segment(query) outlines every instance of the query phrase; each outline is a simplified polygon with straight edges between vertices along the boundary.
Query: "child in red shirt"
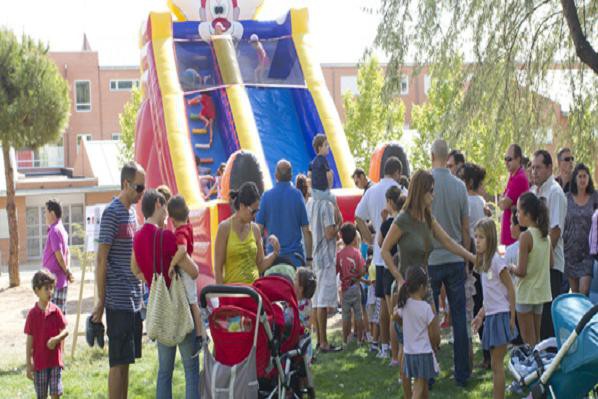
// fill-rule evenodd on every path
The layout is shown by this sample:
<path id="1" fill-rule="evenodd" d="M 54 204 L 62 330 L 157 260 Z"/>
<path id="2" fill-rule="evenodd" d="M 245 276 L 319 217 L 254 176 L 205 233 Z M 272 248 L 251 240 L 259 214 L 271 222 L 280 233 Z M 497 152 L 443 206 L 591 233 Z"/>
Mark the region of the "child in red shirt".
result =
<path id="1" fill-rule="evenodd" d="M 27 337 L 26 349 L 27 377 L 33 380 L 37 398 L 47 398 L 49 392 L 52 398 L 59 398 L 63 393 L 61 373 L 64 366 L 62 356 L 62 341 L 67 337 L 66 320 L 60 309 L 50 301 L 55 287 L 56 279 L 49 271 L 43 269 L 35 274 L 32 280 L 32 287 L 39 300 L 28 313 L 24 330 Z"/>
<path id="2" fill-rule="evenodd" d="M 361 289 L 360 284 L 361 278 L 366 274 L 365 262 L 359 250 L 360 242 L 355 225 L 353 223 L 347 222 L 342 225 L 340 231 L 343 242 L 346 246 L 337 253 L 336 270 L 340 276 L 342 295 L 342 311 L 343 343 L 347 343 L 349 333 L 351 329 L 351 310 L 353 310 L 356 328 L 356 333 L 358 340 L 362 341 L 364 328 L 362 324 Z"/>
<path id="3" fill-rule="evenodd" d="M 169 269 L 169 277 L 174 271 L 174 267 L 187 255 L 192 256 L 194 248 L 193 228 L 189 221 L 189 209 L 183 197 L 178 195 L 171 198 L 168 203 L 167 207 L 169 215 L 175 228 L 175 234 L 177 245 L 177 252 L 173 257 Z M 195 281 L 185 271 L 180 270 L 194 321 L 196 332 L 196 336 L 199 342 L 203 336 L 203 325 L 201 321 L 200 310 L 198 304 L 197 287 Z"/>

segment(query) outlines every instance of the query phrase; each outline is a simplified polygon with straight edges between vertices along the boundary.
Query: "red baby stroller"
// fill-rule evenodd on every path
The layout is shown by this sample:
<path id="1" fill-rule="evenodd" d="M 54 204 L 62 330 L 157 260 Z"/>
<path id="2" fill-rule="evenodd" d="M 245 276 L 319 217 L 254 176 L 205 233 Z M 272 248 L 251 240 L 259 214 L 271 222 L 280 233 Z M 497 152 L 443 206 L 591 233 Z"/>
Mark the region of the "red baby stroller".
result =
<path id="1" fill-rule="evenodd" d="M 203 398 L 301 398 L 305 395 L 315 397 L 307 357 L 309 340 L 301 340 L 302 330 L 293 286 L 286 278 L 275 276 L 260 278 L 252 285 L 213 285 L 205 287 L 201 292 L 200 301 L 203 315 L 207 317 L 213 344 L 213 354 L 209 352 L 207 343 L 204 344 L 204 368 L 201 375 Z M 307 388 L 300 388 L 300 380 L 307 380 Z"/>

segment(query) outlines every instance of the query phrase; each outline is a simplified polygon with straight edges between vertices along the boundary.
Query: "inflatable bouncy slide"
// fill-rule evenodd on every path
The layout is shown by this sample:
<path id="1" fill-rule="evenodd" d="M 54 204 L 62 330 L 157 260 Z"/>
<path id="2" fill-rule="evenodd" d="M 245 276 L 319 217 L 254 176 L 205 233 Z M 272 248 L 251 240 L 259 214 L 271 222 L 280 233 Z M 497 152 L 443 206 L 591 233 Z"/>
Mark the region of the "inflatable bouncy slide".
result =
<path id="1" fill-rule="evenodd" d="M 141 36 L 141 63 L 143 102 L 139 110 L 136 131 L 136 159 L 146 170 L 146 187 L 168 184 L 173 193 L 183 195 L 190 207 L 195 239 L 195 259 L 201 266 L 199 286 L 211 282 L 215 233 L 219 222 L 229 216 L 231 211 L 227 201 L 228 190 L 238 187 L 244 179 L 257 179 L 259 188 L 268 189 L 273 185 L 275 165 L 282 158 L 291 161 L 294 175 L 307 172 L 309 163 L 315 155 L 311 141 L 318 132 L 326 134 L 331 150 L 328 160 L 335 177 L 334 185 L 344 217 L 350 221 L 359 196 L 353 188 L 351 176 L 355 165 L 338 114 L 328 91 L 319 65 L 311 52 L 307 9 L 293 9 L 276 21 L 261 21 L 254 19 L 263 5 L 257 0 L 168 0 L 171 12 L 150 14 Z"/>

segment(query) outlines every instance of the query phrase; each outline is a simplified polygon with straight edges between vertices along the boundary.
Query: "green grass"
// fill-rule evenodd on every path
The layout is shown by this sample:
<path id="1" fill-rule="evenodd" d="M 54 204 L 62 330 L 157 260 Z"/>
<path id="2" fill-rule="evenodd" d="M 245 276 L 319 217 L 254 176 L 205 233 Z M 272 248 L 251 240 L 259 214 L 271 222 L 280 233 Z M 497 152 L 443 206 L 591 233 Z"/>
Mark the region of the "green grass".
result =
<path id="1" fill-rule="evenodd" d="M 318 398 L 391 398 L 402 397 L 402 390 L 398 383 L 398 368 L 391 368 L 387 365 L 388 361 L 377 359 L 373 353 L 368 353 L 366 345 L 359 347 L 355 344 L 350 344 L 344 351 L 334 354 L 320 354 L 313 368 Z M 107 398 L 107 376 L 108 370 L 107 351 L 81 347 L 75 360 L 66 356 L 63 377 L 65 398 Z M 492 375 L 490 371 L 475 370 L 467 389 L 457 388 L 452 377 L 452 346 L 444 342 L 438 357 L 441 367 L 441 373 L 431 392 L 431 398 L 447 397 L 452 398 L 489 398 L 492 394 Z M 157 371 L 157 350 L 154 344 L 149 342 L 144 345 L 143 358 L 131 366 L 130 379 L 129 398 L 151 398 L 155 396 L 155 387 Z M 26 378 L 23 364 L 18 365 L 0 370 L 1 398 L 34 398 L 33 383 Z M 184 374 L 178 355 L 173 384 L 173 398 L 184 398 Z M 475 347 L 476 353 L 474 364 L 479 364 L 481 360 L 479 351 Z M 333 335 L 336 344 L 340 338 L 338 332 Z"/>
<path id="2" fill-rule="evenodd" d="M 339 398 L 376 398 L 403 397 L 402 389 L 398 382 L 400 370 L 396 367 L 388 367 L 388 360 L 382 360 L 375 357 L 375 353 L 368 353 L 369 347 L 350 344 L 343 351 L 336 354 L 323 354 L 318 356 L 317 361 L 313 368 L 315 377 L 318 397 L 334 399 Z M 475 369 L 466 389 L 458 387 L 454 382 L 452 375 L 452 345 L 444 343 L 441 348 L 438 358 L 441 371 L 430 393 L 430 398 L 488 398 L 492 396 L 492 372 Z M 481 363 L 481 351 L 474 360 L 474 364 Z"/>

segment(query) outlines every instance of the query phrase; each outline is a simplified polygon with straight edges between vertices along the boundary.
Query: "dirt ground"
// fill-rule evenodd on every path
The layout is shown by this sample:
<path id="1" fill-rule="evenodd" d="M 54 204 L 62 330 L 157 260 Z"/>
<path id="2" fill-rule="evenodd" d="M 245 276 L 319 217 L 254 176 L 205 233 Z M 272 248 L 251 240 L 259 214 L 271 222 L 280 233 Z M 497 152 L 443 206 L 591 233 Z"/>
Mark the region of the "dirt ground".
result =
<path id="1" fill-rule="evenodd" d="M 0 278 L 0 331 L 0 341 L 2 345 L 0 356 L 0 371 L 19 366 L 24 364 L 26 336 L 23 331 L 27 314 L 36 302 L 36 297 L 31 288 L 30 282 L 37 267 L 30 265 L 22 268 L 20 275 L 21 279 L 21 286 L 14 288 L 9 288 L 8 274 L 5 268 L 1 271 Z M 65 356 L 71 356 L 79 293 L 81 285 L 81 269 L 77 266 L 73 266 L 73 273 L 75 277 L 75 282 L 69 285 L 67 304 L 67 315 L 69 335 L 66 340 Z M 93 271 L 87 270 L 85 277 L 85 281 L 82 299 L 82 310 L 79 325 L 79 333 L 84 333 L 86 320 L 93 308 L 94 302 L 94 288 Z M 328 321 L 328 328 L 330 332 L 341 328 L 340 314 L 333 314 Z M 79 336 L 77 342 L 77 349 L 86 344 L 84 336 Z"/>
<path id="2" fill-rule="evenodd" d="M 0 342 L 2 342 L 2 352 L 0 356 L 0 370 L 19 365 L 25 362 L 25 347 L 26 337 L 23 331 L 27 314 L 36 302 L 36 297 L 31 288 L 30 282 L 35 270 L 21 271 L 21 286 L 14 288 L 9 288 L 8 275 L 4 268 L 0 277 L 0 326 Z M 75 277 L 75 282 L 69 286 L 67 301 L 67 315 L 69 335 L 66 341 L 65 354 L 70 357 L 72 346 L 81 280 L 81 269 L 73 266 L 73 273 Z M 79 324 L 79 331 L 84 333 L 85 321 L 92 310 L 94 301 L 94 287 L 93 274 L 89 270 L 86 274 L 82 302 L 82 312 Z M 86 345 L 84 336 L 78 336 L 77 347 Z"/>

